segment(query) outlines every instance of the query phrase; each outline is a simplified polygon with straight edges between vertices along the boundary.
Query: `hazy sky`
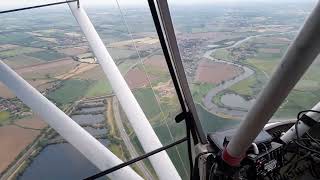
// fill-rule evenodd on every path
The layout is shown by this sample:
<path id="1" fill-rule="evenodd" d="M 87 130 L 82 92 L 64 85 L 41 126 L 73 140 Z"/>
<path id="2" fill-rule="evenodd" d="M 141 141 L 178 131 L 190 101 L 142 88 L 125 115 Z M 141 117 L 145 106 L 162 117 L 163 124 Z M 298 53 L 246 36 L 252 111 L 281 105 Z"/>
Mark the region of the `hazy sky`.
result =
<path id="1" fill-rule="evenodd" d="M 168 0 L 170 4 L 198 4 L 209 3 L 213 4 L 215 3 L 219 4 L 222 3 L 226 3 L 230 4 L 234 3 L 251 2 L 253 3 L 258 2 L 271 2 L 275 0 Z M 45 3 L 48 3 L 62 1 L 64 0 L 1 0 L 0 6 L 3 7 L 23 7 L 33 5 L 37 5 Z M 81 3 L 86 6 L 91 5 L 99 5 L 103 4 L 108 5 L 113 5 L 115 4 L 115 0 L 80 0 Z M 137 5 L 146 4 L 148 0 L 118 0 L 121 5 Z M 300 1 L 298 0 L 279 0 L 275 2 L 285 2 L 285 1 L 289 2 L 296 1 Z M 302 0 L 305 1 L 317 1 L 315 0 Z"/>
<path id="2" fill-rule="evenodd" d="M 275 0 L 169 0 L 167 1 L 171 4 L 190 4 L 211 3 L 233 3 L 250 2 L 254 3 L 257 2 L 271 2 Z M 64 1 L 62 0 L 2 0 L 1 4 L 2 8 L 4 6 L 19 6 L 32 5 L 53 2 Z M 80 0 L 84 5 L 88 5 L 109 4 L 114 4 L 116 0 Z M 146 0 L 117 0 L 122 4 L 127 5 L 144 4 L 148 1 Z M 290 2 L 294 1 L 292 0 L 278 0 L 277 2 L 285 1 Z M 302 0 L 305 1 L 317 1 L 315 0 Z M 299 0 L 294 0 L 297 1 Z"/>

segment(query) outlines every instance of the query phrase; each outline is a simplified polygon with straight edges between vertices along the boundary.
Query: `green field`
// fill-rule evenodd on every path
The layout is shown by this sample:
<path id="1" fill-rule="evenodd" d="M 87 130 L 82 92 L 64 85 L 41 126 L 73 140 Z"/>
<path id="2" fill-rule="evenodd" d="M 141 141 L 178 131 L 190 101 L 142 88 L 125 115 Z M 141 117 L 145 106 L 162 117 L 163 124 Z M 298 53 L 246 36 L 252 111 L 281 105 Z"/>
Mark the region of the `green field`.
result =
<path id="1" fill-rule="evenodd" d="M 0 34 L 0 44 L 17 44 L 21 45 L 22 44 L 27 44 L 31 39 L 31 42 L 33 38 L 32 35 L 28 34 L 24 32 L 12 32 L 10 33 Z"/>
<path id="2" fill-rule="evenodd" d="M 88 89 L 88 90 L 85 95 L 86 97 L 90 97 L 101 96 L 112 93 L 112 88 L 108 81 L 104 80 L 99 80 L 92 83 L 92 84 Z"/>
<path id="3" fill-rule="evenodd" d="M 151 88 L 144 88 L 136 90 L 133 93 L 136 98 L 142 109 L 145 113 L 148 119 L 150 119 L 155 116 L 159 114 L 160 112 L 159 105 L 158 107 L 157 101 L 155 97 Z"/>
<path id="4" fill-rule="evenodd" d="M 39 59 L 34 58 L 29 56 L 21 55 L 17 56 L 14 57 L 8 58 L 4 60 L 3 61 L 12 68 L 18 68 L 26 66 L 28 66 L 36 64 L 43 63 L 43 61 Z"/>
<path id="5" fill-rule="evenodd" d="M 149 76 L 150 77 L 152 76 L 157 77 L 156 79 L 152 81 L 152 85 L 156 86 L 158 83 L 163 82 L 168 82 L 171 78 L 170 74 L 167 68 L 159 68 L 149 65 L 145 64 L 144 67 L 144 69 L 141 65 L 137 66 L 142 69 L 141 70 L 145 71 Z"/>
<path id="6" fill-rule="evenodd" d="M 236 92 L 237 94 L 249 96 L 253 96 L 253 92 L 252 88 L 253 86 L 256 82 L 256 77 L 253 75 L 248 78 L 241 81 L 235 84 L 229 88 L 230 90 Z"/>
<path id="7" fill-rule="evenodd" d="M 309 80 L 303 79 L 301 79 L 294 88 L 295 89 L 301 91 L 313 91 L 318 90 L 320 86 L 318 85 L 320 85 L 318 81 Z"/>
<path id="8" fill-rule="evenodd" d="M 66 57 L 66 56 L 55 51 L 45 50 L 46 51 L 41 51 L 37 52 L 29 53 L 26 55 L 33 57 L 43 60 L 48 61 L 59 59 Z"/>
<path id="9" fill-rule="evenodd" d="M 320 98 L 320 90 L 319 90 L 315 92 L 301 91 L 293 90 L 278 110 L 276 114 L 275 113 L 275 117 L 282 117 L 280 118 L 287 117 L 296 117 L 299 111 L 310 109 L 317 103 L 319 102 Z"/>
<path id="10" fill-rule="evenodd" d="M 257 46 L 257 53 L 252 57 L 247 58 L 244 63 L 256 69 L 256 75 L 251 77 L 236 84 L 229 89 L 232 90 L 241 95 L 245 95 L 258 94 L 251 91 L 255 88 L 250 87 L 257 87 L 256 82 L 254 82 L 254 79 L 259 80 L 259 75 L 266 73 L 270 77 L 277 67 L 283 55 L 287 48 L 288 44 L 284 43 L 274 43 L 269 39 L 264 39 L 269 43 L 256 44 L 254 43 L 259 43 L 260 39 L 258 38 L 251 42 L 251 45 Z M 319 101 L 320 93 L 319 81 L 320 73 L 319 69 L 320 65 L 316 63 L 314 63 L 294 88 L 289 95 L 286 100 L 278 110 L 275 115 L 275 117 L 295 117 L 298 112 L 302 110 L 309 109 Z M 260 91 L 266 82 L 267 81 L 260 81 Z M 270 48 L 275 49 L 269 52 Z M 264 48 L 263 52 L 260 48 Z M 279 48 L 279 51 L 274 50 Z"/>
<path id="11" fill-rule="evenodd" d="M 12 57 L 23 54 L 32 53 L 36 53 L 33 51 L 38 51 L 39 49 L 28 47 L 17 47 L 19 48 L 9 50 L 3 51 L 0 52 L 0 57 L 3 58 L 7 58 Z"/>
<path id="12" fill-rule="evenodd" d="M 229 90 L 225 90 L 223 91 L 222 91 L 215 95 L 211 100 L 213 103 L 221 107 L 224 107 L 224 105 L 221 101 L 222 96 L 226 94 L 231 93 Z"/>
<path id="13" fill-rule="evenodd" d="M 113 92 L 111 85 L 108 80 L 104 78 L 105 76 L 103 72 L 100 73 L 103 73 L 103 78 L 99 80 L 94 81 L 88 89 L 87 93 L 84 95 L 87 97 L 101 96 L 105 95 L 110 94 Z M 119 69 L 122 74 L 125 75 L 129 69 L 130 68 L 137 62 L 133 60 L 129 62 L 127 62 L 127 61 L 120 64 L 118 66 Z"/>
<path id="14" fill-rule="evenodd" d="M 213 132 L 220 130 L 227 129 L 235 126 L 239 124 L 240 122 L 240 121 L 229 119 L 223 118 L 210 113 L 203 108 L 200 104 L 196 104 L 196 106 L 197 112 L 203 128 L 206 133 Z"/>
<path id="15" fill-rule="evenodd" d="M 1 125 L 8 121 L 10 116 L 10 112 L 5 111 L 1 111 L 0 114 L 0 125 Z"/>
<path id="16" fill-rule="evenodd" d="M 193 83 L 191 86 L 191 88 L 193 99 L 196 103 L 201 103 L 202 99 L 211 89 L 215 87 L 215 85 L 214 84 L 206 83 Z"/>
<path id="17" fill-rule="evenodd" d="M 176 147 L 171 148 L 167 150 L 166 151 L 176 168 L 183 180 L 184 179 L 188 179 L 188 174 L 185 174 L 190 172 L 189 169 L 189 164 L 187 150 L 186 143 L 183 143 L 177 146 L 178 150 L 178 151 L 177 151 Z M 160 124 L 154 125 L 153 127 L 162 144 L 165 145 L 172 143 L 173 141 L 170 135 L 170 133 L 166 125 L 167 124 L 162 123 Z M 174 119 L 172 118 L 167 121 L 172 134 L 174 140 L 178 140 L 186 136 L 185 130 L 185 126 L 183 122 L 179 123 L 180 124 L 175 123 Z M 137 151 L 140 155 L 144 154 L 144 152 L 141 146 L 139 141 L 136 136 L 132 136 L 134 137 L 131 137 L 131 141 L 134 145 L 136 147 Z M 153 173 L 153 169 L 149 161 L 145 161 L 146 164 L 149 170 L 151 168 Z M 178 152 L 179 151 L 180 156 L 181 154 L 181 160 L 178 154 Z"/>
<path id="18" fill-rule="evenodd" d="M 217 59 L 227 60 L 228 61 L 232 61 L 234 59 L 231 54 L 230 51 L 226 50 L 228 49 L 222 48 L 220 49 L 218 49 L 215 51 L 214 52 L 211 56 L 212 56 Z"/>
<path id="19" fill-rule="evenodd" d="M 67 80 L 63 82 L 61 87 L 48 94 L 48 99 L 49 97 L 52 101 L 53 100 L 60 105 L 76 102 L 74 101 L 78 100 L 85 95 L 91 83 L 88 81 L 72 79 L 71 80 Z"/>
<path id="20" fill-rule="evenodd" d="M 320 64 L 312 64 L 305 74 L 304 73 L 303 79 L 308 80 L 317 81 L 319 82 L 320 73 L 319 68 L 320 68 Z"/>
<path id="21" fill-rule="evenodd" d="M 177 148 L 175 147 L 168 149 L 167 152 L 169 156 L 176 168 L 183 180 L 184 179 L 188 179 L 189 174 L 185 174 L 190 172 L 189 167 L 188 155 L 187 150 L 186 143 L 183 143 L 179 145 L 178 144 Z M 155 127 L 154 129 L 159 138 L 163 145 L 166 145 L 173 142 L 167 127 L 163 124 L 162 126 Z M 174 140 L 178 140 L 186 136 L 184 123 L 183 122 L 178 124 L 175 123 L 173 119 L 171 119 L 172 125 L 170 125 L 170 129 L 173 135 L 174 139 Z M 180 160 L 179 153 L 181 157 L 181 159 Z"/>

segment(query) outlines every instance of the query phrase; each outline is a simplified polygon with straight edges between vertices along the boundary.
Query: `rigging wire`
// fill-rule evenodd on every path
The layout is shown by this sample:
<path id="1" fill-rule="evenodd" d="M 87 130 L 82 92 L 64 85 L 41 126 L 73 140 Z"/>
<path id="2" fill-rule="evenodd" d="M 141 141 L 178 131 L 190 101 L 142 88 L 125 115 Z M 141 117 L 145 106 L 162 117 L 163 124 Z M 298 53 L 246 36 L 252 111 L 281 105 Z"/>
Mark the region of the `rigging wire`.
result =
<path id="1" fill-rule="evenodd" d="M 164 121 L 167 128 L 172 141 L 174 141 L 174 138 L 169 126 L 165 117 L 166 117 L 163 110 L 159 99 L 155 92 L 154 87 L 153 87 L 149 76 L 144 65 L 144 63 L 137 48 L 136 44 L 133 38 L 132 32 L 131 32 L 128 24 L 118 1 L 119 0 L 115 0 L 117 4 L 117 6 L 119 10 L 125 26 L 127 30 L 133 44 L 135 50 L 138 56 L 140 62 L 145 74 L 149 85 L 156 99 L 156 101 L 160 110 L 161 116 L 163 117 L 163 121 Z M 186 175 L 189 177 L 189 174 L 186 167 L 184 162 L 183 161 L 179 150 L 177 146 L 175 146 L 177 153 L 182 164 Z M 188 131 L 187 133 L 189 133 Z M 190 168 L 192 168 L 191 166 Z"/>

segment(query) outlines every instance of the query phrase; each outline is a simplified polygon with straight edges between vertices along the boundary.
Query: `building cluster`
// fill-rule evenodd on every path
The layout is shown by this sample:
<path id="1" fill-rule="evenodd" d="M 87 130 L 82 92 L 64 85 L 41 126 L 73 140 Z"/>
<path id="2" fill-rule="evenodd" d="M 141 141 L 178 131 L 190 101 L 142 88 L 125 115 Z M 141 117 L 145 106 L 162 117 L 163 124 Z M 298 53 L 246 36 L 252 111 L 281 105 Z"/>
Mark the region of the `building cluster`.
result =
<path id="1" fill-rule="evenodd" d="M 0 96 L 0 111 L 5 111 L 10 112 L 11 116 L 21 116 L 26 115 L 26 111 L 28 113 L 30 113 L 28 107 L 25 106 L 20 100 L 16 98 L 9 99 L 1 98 Z"/>
<path id="2" fill-rule="evenodd" d="M 196 71 L 198 63 L 201 58 L 203 54 L 201 53 L 206 51 L 207 50 L 202 48 L 206 47 L 202 44 L 206 41 L 205 40 L 199 39 L 180 39 L 182 40 L 178 40 L 179 44 L 179 48 L 185 71 L 187 77 L 193 77 Z"/>

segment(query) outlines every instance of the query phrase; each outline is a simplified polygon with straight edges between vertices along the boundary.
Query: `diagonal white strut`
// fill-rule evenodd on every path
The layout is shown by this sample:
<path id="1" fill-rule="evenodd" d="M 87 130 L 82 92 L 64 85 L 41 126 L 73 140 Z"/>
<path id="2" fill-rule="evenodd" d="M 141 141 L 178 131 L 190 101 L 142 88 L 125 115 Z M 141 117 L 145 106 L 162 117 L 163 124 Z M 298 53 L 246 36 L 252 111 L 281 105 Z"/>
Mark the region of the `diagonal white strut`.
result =
<path id="1" fill-rule="evenodd" d="M 81 28 L 84 34 L 87 39 L 93 53 L 96 57 L 108 79 L 114 91 L 136 134 L 145 152 L 149 152 L 158 148 L 163 147 L 161 143 L 141 108 L 113 60 L 91 22 L 86 13 L 84 9 L 80 6 L 78 7 L 77 3 L 68 3 L 71 10 L 73 14 Z M 161 152 L 149 157 L 149 159 L 157 174 L 160 180 L 176 180 L 181 179 L 178 173 L 166 152 L 164 151 Z"/>
<path id="2" fill-rule="evenodd" d="M 90 161 L 97 167 L 101 170 L 105 170 L 123 162 L 96 139 L 80 126 L 33 87 L 16 73 L 8 66 L 0 60 L 0 81 L 2 82 L 20 99 L 36 113 L 41 117 L 55 130 L 71 144 L 78 150 Z M 129 167 L 126 167 L 107 175 L 109 178 L 118 180 L 125 180 L 129 179 L 138 180 L 143 180 L 140 176 Z"/>
<path id="3" fill-rule="evenodd" d="M 320 38 L 319 34 L 320 30 L 320 2 L 318 2 L 301 29 L 295 39 L 288 48 L 280 63 L 268 83 L 263 90 L 246 116 L 244 121 L 242 121 L 236 132 L 224 151 L 225 157 L 234 157 L 226 161 L 230 165 L 239 165 L 240 161 L 248 148 L 257 136 L 264 126 L 277 110 L 293 88 L 315 59 L 320 54 Z M 237 161 L 233 161 L 233 159 L 238 159 Z"/>

